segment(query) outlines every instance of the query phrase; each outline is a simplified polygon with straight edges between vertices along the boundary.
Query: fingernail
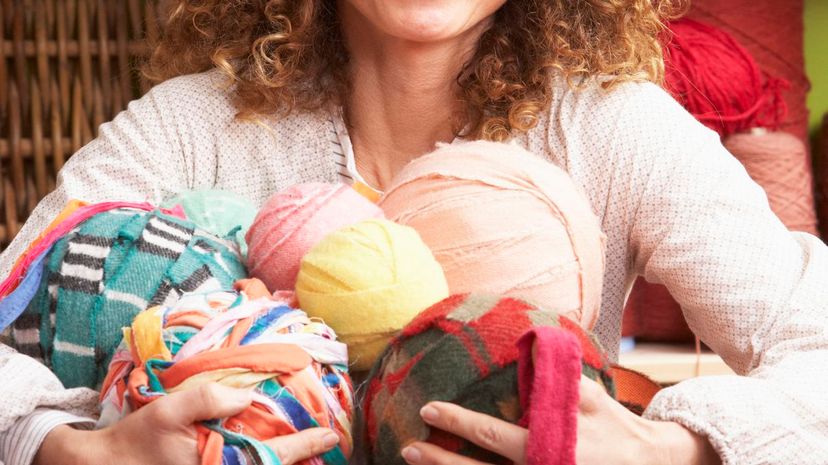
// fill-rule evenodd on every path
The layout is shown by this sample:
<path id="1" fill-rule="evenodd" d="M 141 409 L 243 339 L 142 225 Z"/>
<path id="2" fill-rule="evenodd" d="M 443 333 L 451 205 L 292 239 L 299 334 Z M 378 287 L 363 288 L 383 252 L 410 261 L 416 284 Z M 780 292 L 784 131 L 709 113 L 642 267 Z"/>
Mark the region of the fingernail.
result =
<path id="1" fill-rule="evenodd" d="M 416 448 L 412 446 L 408 446 L 403 449 L 401 453 L 402 457 L 406 460 L 406 462 L 413 465 L 418 463 L 421 458 L 421 452 Z"/>
<path id="2" fill-rule="evenodd" d="M 326 434 L 323 438 L 323 445 L 327 450 L 333 447 L 338 443 L 340 439 L 338 435 L 334 431 Z"/>
<path id="3" fill-rule="evenodd" d="M 425 405 L 420 411 L 420 416 L 427 422 L 431 423 L 436 421 L 439 417 L 439 413 L 437 409 L 429 405 Z"/>

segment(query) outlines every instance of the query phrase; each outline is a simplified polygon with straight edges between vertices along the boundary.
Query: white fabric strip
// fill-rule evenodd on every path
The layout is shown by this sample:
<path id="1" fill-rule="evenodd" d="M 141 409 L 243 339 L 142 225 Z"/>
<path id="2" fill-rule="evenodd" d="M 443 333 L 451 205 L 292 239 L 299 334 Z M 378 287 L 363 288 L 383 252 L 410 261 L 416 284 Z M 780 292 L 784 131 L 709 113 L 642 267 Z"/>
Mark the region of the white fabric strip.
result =
<path id="1" fill-rule="evenodd" d="M 60 339 L 55 338 L 53 343 L 55 351 L 59 351 L 73 354 L 74 355 L 82 357 L 94 357 L 95 353 L 94 348 L 86 347 L 79 345 L 59 340 Z"/>
<path id="2" fill-rule="evenodd" d="M 148 302 L 144 299 L 138 296 L 133 294 L 115 291 L 108 289 L 105 292 L 105 296 L 110 300 L 123 302 L 134 306 L 141 310 L 147 309 Z"/>
<path id="3" fill-rule="evenodd" d="M 110 247 L 104 247 L 91 244 L 87 244 L 72 242 L 68 242 L 68 252 L 70 253 L 84 255 L 99 259 L 102 259 L 107 257 L 110 251 Z"/>
<path id="4" fill-rule="evenodd" d="M 179 254 L 185 250 L 186 244 L 175 242 L 159 236 L 152 233 L 149 230 L 145 229 L 142 233 L 142 237 L 147 243 L 155 245 L 159 247 L 167 249 Z"/>
<path id="5" fill-rule="evenodd" d="M 30 344 L 40 344 L 40 334 L 38 328 L 24 329 L 13 328 L 14 339 L 16 343 L 21 345 Z"/>
<path id="6" fill-rule="evenodd" d="M 169 234 L 179 238 L 185 241 L 189 240 L 191 236 L 185 232 L 171 226 L 161 221 L 156 218 L 152 218 L 150 221 L 151 226 Z"/>
<path id="7" fill-rule="evenodd" d="M 92 268 L 79 264 L 72 264 L 64 262 L 61 265 L 60 273 L 65 276 L 68 276 L 90 281 L 97 282 L 101 281 L 103 278 L 103 268 Z"/>

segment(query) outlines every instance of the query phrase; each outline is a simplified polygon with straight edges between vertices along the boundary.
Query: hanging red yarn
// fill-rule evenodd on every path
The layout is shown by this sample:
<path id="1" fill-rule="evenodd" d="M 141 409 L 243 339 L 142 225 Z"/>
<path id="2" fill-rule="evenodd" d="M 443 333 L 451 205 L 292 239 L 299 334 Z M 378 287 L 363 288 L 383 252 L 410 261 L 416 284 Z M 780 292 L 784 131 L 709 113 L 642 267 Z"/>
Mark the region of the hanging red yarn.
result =
<path id="1" fill-rule="evenodd" d="M 787 108 L 781 94 L 789 85 L 787 81 L 765 77 L 749 52 L 730 35 L 720 29 L 686 18 L 671 22 L 668 26 L 671 33 L 665 34 L 665 87 L 683 106 L 701 122 L 724 137 L 730 134 L 756 127 L 777 128 L 786 116 Z"/>

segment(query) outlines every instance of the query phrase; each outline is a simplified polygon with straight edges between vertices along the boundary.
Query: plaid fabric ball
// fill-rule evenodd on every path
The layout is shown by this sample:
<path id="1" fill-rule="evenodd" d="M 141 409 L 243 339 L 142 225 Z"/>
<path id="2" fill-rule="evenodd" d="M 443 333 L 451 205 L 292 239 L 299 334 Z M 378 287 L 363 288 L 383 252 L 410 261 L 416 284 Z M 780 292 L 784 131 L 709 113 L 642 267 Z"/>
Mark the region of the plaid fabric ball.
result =
<path id="1" fill-rule="evenodd" d="M 582 373 L 600 384 L 614 397 L 614 387 L 607 360 L 597 340 L 574 322 L 519 299 L 471 294 L 451 296 L 422 313 L 393 340 L 371 373 L 362 406 L 360 426 L 366 463 L 387 465 L 406 464 L 399 453 L 405 445 L 416 440 L 427 440 L 448 450 L 489 463 L 505 463 L 502 459 L 456 436 L 429 428 L 420 418 L 419 409 L 429 401 L 446 401 L 516 424 L 523 417 L 518 396 L 518 339 L 531 328 L 542 326 L 559 327 L 575 335 L 582 348 Z"/>

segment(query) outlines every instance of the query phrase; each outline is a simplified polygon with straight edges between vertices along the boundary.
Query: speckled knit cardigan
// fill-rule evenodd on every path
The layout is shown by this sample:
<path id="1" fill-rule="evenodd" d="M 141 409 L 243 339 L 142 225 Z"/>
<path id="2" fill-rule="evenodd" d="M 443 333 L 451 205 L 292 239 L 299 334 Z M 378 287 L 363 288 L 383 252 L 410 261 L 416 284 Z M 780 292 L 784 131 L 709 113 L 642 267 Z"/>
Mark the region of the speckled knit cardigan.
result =
<path id="1" fill-rule="evenodd" d="M 595 331 L 612 356 L 617 352 L 624 296 L 636 274 L 666 285 L 684 308 L 691 328 L 741 375 L 692 379 L 660 392 L 645 414 L 651 418 L 677 421 L 707 436 L 727 464 L 828 463 L 828 375 L 818 367 L 828 366 L 828 249 L 817 237 L 788 232 L 770 210 L 765 195 L 712 132 L 700 125 L 662 90 L 651 83 L 628 83 L 606 92 L 597 83 L 577 92 L 557 83 L 552 104 L 535 129 L 516 137 L 515 142 L 562 167 L 584 190 L 609 239 L 601 315 Z M 234 191 L 259 204 L 273 191 L 304 181 L 336 181 L 338 172 L 331 149 L 334 115 L 309 113 L 255 123 L 238 121 L 219 72 L 179 77 L 158 86 L 101 130 L 100 136 L 71 158 L 62 171 L 58 189 L 42 201 L 0 262 L 0 272 L 5 274 L 25 245 L 45 226 L 70 197 L 96 202 L 107 199 L 156 201 L 186 189 L 209 186 Z M 96 402 L 93 391 L 63 390 L 46 368 L 0 346 L 0 432 L 0 459 L 14 465 L 28 461 L 50 426 L 77 418 L 57 415 L 43 408 L 94 416 Z"/>

